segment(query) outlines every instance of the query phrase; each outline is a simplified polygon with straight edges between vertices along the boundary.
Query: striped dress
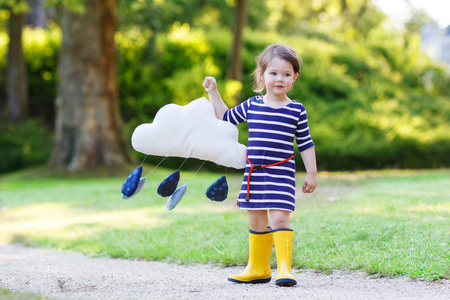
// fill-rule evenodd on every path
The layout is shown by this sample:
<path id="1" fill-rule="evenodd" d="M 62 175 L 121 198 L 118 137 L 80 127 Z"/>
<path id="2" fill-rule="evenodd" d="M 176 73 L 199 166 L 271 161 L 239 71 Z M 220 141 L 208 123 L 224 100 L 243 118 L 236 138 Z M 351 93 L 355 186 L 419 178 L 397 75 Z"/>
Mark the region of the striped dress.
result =
<path id="1" fill-rule="evenodd" d="M 247 151 L 248 158 L 253 165 L 267 165 L 282 161 L 294 154 L 294 138 L 300 152 L 315 146 L 310 136 L 306 111 L 302 104 L 294 101 L 282 108 L 272 108 L 263 103 L 263 96 L 255 96 L 243 102 L 239 105 L 226 111 L 223 120 L 237 125 L 247 120 L 249 128 L 249 135 Z M 282 164 L 252 171 L 250 179 L 250 199 L 246 201 L 247 193 L 247 179 L 251 165 L 247 163 L 237 205 L 242 209 L 253 210 L 268 210 L 272 209 L 290 211 L 295 211 L 295 160 L 292 159 Z"/>

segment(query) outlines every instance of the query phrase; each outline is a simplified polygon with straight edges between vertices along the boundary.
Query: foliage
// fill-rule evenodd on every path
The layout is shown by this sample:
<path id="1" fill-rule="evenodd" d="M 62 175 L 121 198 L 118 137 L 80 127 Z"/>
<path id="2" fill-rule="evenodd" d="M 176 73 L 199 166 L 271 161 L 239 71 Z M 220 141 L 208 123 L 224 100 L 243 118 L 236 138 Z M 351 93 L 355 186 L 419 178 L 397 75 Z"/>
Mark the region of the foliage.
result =
<path id="1" fill-rule="evenodd" d="M 246 213 L 236 207 L 235 202 L 242 180 L 242 175 L 228 173 L 227 180 L 230 188 L 228 199 L 220 203 L 210 201 L 204 194 L 207 188 L 220 174 L 200 172 L 196 174 L 183 172 L 180 184 L 189 183 L 186 195 L 173 211 L 166 211 L 166 199 L 157 195 L 156 191 L 159 184 L 172 170 L 159 168 L 148 177 L 142 191 L 134 197 L 125 201 L 120 198 L 120 187 L 127 174 L 124 169 L 122 178 L 102 178 L 84 175 L 65 177 L 41 168 L 0 177 L 1 201 L 0 240 L 24 243 L 28 245 L 78 251 L 82 253 L 121 258 L 133 258 L 184 263 L 218 263 L 224 265 L 245 265 L 248 258 L 248 226 Z M 291 225 L 295 232 L 293 258 L 293 266 L 329 272 L 336 269 L 357 270 L 381 276 L 403 276 L 431 280 L 450 277 L 450 202 L 450 170 L 430 171 L 403 171 L 344 173 L 320 173 L 318 177 L 319 187 L 313 195 L 298 194 L 296 200 L 297 211 L 292 214 Z M 154 166 L 144 165 L 144 170 L 151 170 Z M 299 174 L 297 181 L 303 180 L 304 174 Z M 275 268 L 274 254 L 272 263 Z"/>
<path id="2" fill-rule="evenodd" d="M 85 8 L 84 1 L 86 0 L 46 0 L 45 5 L 45 7 L 48 7 L 60 5 L 60 4 L 65 6 L 66 7 L 71 11 L 75 13 L 81 14 L 85 13 Z"/>
<path id="3" fill-rule="evenodd" d="M 383 14 L 368 1 L 359 0 L 345 1 L 273 0 L 251 1 L 249 25 L 245 32 L 245 44 L 243 56 L 243 82 L 237 82 L 224 79 L 231 39 L 234 1 L 220 1 L 154 0 L 118 2 L 120 24 L 116 39 L 119 57 L 117 77 L 120 95 L 120 107 L 125 124 L 124 130 L 128 138 L 139 123 L 151 122 L 159 108 L 168 103 L 182 104 L 205 95 L 201 83 L 204 76 L 211 75 L 217 78 L 220 91 L 229 107 L 253 95 L 249 77 L 255 66 L 255 56 L 271 42 L 291 44 L 303 58 L 304 69 L 300 80 L 288 96 L 303 103 L 307 108 L 312 136 L 315 142 L 319 168 L 323 170 L 334 170 L 397 167 L 404 168 L 424 168 L 450 166 L 450 129 L 450 77 L 444 68 L 430 61 L 420 50 L 420 38 L 415 21 L 411 20 L 403 31 L 389 26 Z M 57 74 L 56 67 L 61 36 L 59 28 L 53 24 L 46 31 L 26 29 L 24 33 L 24 49 L 30 89 L 30 103 L 33 116 L 42 118 L 46 124 L 53 125 Z M 0 33 L 0 68 L 5 68 L 8 38 L 5 33 Z M 6 95 L 5 73 L 0 74 L 0 96 Z M 246 125 L 240 127 L 240 141 L 246 143 Z"/>
<path id="4" fill-rule="evenodd" d="M 226 56 L 226 49 L 215 49 L 213 42 L 226 47 L 229 34 L 223 32 L 211 42 L 202 30 L 193 30 L 186 24 L 175 23 L 168 34 L 159 36 L 157 42 L 158 60 L 153 63 L 142 65 L 137 64 L 136 58 L 145 61 L 149 59 L 145 54 L 144 48 L 147 44 L 146 35 L 141 35 L 135 29 L 123 34 L 117 34 L 117 38 L 121 55 L 121 60 L 118 80 L 120 85 L 121 109 L 125 120 L 136 118 L 142 122 L 151 120 L 159 108 L 168 103 L 186 104 L 193 99 L 199 98 L 205 94 L 201 84 L 206 74 L 223 77 L 223 70 L 216 65 L 216 57 L 222 62 L 227 61 L 225 57 L 220 58 L 216 53 L 220 51 Z M 233 104 L 236 95 L 239 91 L 235 82 L 228 80 L 220 80 L 219 84 L 224 90 L 224 100 L 229 104 Z"/>
<path id="5" fill-rule="evenodd" d="M 120 31 L 126 31 L 131 28 L 140 28 L 144 30 L 150 29 L 155 36 L 161 33 L 165 33 L 171 28 L 174 23 L 185 23 L 198 28 L 204 28 L 225 29 L 229 30 L 233 27 L 234 15 L 234 9 L 238 1 L 232 0 L 210 0 L 206 1 L 202 0 L 142 0 L 138 1 L 134 0 L 124 0 L 118 2 Z M 262 24 L 261 15 L 267 15 L 270 9 L 259 0 L 249 0 L 249 4 L 251 8 L 248 13 L 248 26 L 252 28 L 257 28 Z"/>
<path id="6" fill-rule="evenodd" d="M 45 30 L 38 28 L 34 29 L 26 28 L 23 31 L 23 44 L 27 73 L 27 77 L 29 88 L 29 106 L 30 116 L 41 118 L 46 124 L 51 125 L 55 117 L 54 100 L 56 96 L 57 74 L 57 67 L 59 48 L 62 39 L 60 27 L 53 23 L 49 23 L 49 27 Z M 6 59 L 7 55 L 9 39 L 6 33 L 0 33 L 0 69 L 6 69 L 7 63 Z M 6 73 L 0 72 L 0 96 L 6 97 Z"/>
<path id="7" fill-rule="evenodd" d="M 26 28 L 23 33 L 23 46 L 26 50 L 24 52 L 25 58 L 27 65 L 27 71 L 29 87 L 30 110 L 32 117 L 39 117 L 44 119 L 51 124 L 55 118 L 54 109 L 54 100 L 56 96 L 57 75 L 57 65 L 59 53 L 59 48 L 62 38 L 62 34 L 59 28 L 54 23 L 50 23 L 47 30 Z"/>
<path id="8" fill-rule="evenodd" d="M 339 1 L 333 1 L 328 5 L 324 2 L 311 3 L 305 0 L 302 4 L 290 1 L 267 1 L 267 7 L 272 8 L 267 19 L 277 21 L 258 24 L 266 31 L 247 28 L 244 55 L 244 78 L 242 90 L 229 93 L 226 87 L 232 86 L 224 80 L 230 36 L 227 30 L 209 29 L 205 27 L 177 23 L 164 34 L 159 35 L 155 44 L 156 61 L 140 56 L 140 61 L 148 61 L 148 66 L 139 65 L 140 69 L 153 69 L 146 74 L 150 92 L 129 101 L 128 84 L 136 85 L 140 82 L 121 82 L 122 111 L 131 112 L 124 117 L 134 124 L 144 121 L 149 122 L 162 104 L 171 102 L 183 104 L 202 95 L 201 80 L 205 74 L 216 76 L 221 93 L 226 96 L 229 106 L 233 105 L 233 95 L 241 95 L 243 100 L 253 95 L 249 77 L 255 66 L 254 57 L 268 44 L 275 41 L 290 44 L 302 55 L 305 66 L 301 79 L 289 95 L 306 105 L 310 118 L 311 131 L 316 144 L 319 168 L 329 170 L 397 167 L 406 168 L 441 167 L 450 165 L 450 159 L 447 154 L 450 150 L 445 141 L 450 139 L 449 130 L 449 107 L 448 100 L 450 79 L 443 69 L 430 62 L 419 50 L 419 37 L 417 32 L 409 31 L 404 34 L 393 28 L 385 30 L 384 15 L 372 6 L 364 7 L 365 1 L 357 1 L 342 14 Z M 307 23 L 290 19 L 289 23 L 283 23 L 287 18 L 277 18 L 289 12 L 294 11 L 310 16 Z M 241 125 L 241 141 L 246 142 L 246 127 Z M 138 107 L 155 105 L 151 110 L 133 109 L 133 104 Z M 127 72 L 132 72 L 133 63 L 126 63 Z M 143 41 L 136 44 L 145 47 L 148 43 Z M 296 5 L 302 5 L 302 9 L 297 9 Z M 146 37 L 134 33 L 141 39 Z"/>
<path id="9" fill-rule="evenodd" d="M 12 11 L 12 12 L 17 14 L 22 13 L 29 11 L 29 7 L 27 1 L 25 0 L 0 0 L 0 9 L 10 8 Z"/>
<path id="10" fill-rule="evenodd" d="M 51 150 L 51 137 L 47 128 L 43 126 L 41 121 L 34 119 L 30 119 L 21 123 L 11 123 L 0 125 L 0 155 L 3 159 L 0 160 L 0 173 L 3 173 L 31 166 L 45 163 L 49 158 Z"/>

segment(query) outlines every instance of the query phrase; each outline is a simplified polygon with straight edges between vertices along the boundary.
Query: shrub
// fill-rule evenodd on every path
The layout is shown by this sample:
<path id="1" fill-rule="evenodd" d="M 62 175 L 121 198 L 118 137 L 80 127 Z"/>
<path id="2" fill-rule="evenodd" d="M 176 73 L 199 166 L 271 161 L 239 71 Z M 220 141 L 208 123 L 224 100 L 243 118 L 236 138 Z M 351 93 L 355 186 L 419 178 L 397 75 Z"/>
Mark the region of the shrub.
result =
<path id="1" fill-rule="evenodd" d="M 4 125 L 0 125 L 0 157 L 3 157 L 0 161 L 0 173 L 3 173 L 44 163 L 48 160 L 51 152 L 51 135 L 47 129 L 39 119 L 31 119 L 21 123 L 11 123 Z"/>

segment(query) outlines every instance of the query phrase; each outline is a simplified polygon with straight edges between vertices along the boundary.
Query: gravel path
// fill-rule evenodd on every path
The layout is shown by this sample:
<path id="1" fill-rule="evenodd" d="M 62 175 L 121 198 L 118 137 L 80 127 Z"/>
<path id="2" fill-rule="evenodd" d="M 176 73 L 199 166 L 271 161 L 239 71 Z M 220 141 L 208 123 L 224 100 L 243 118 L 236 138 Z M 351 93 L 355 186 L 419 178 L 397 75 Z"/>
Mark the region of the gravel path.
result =
<path id="1" fill-rule="evenodd" d="M 292 287 L 277 287 L 272 280 L 269 284 L 250 285 L 234 284 L 227 281 L 227 275 L 238 272 L 243 268 L 225 268 L 208 265 L 184 266 L 159 262 L 152 262 L 89 257 L 78 253 L 24 247 L 20 245 L 0 244 L 0 287 L 16 291 L 33 293 L 57 299 L 286 299 L 293 297 L 307 299 L 450 299 L 450 281 L 446 280 L 439 283 L 397 278 L 398 279 L 372 279 L 359 272 L 348 272 L 336 271 L 331 276 L 309 270 L 293 270 L 299 285 Z M 274 279 L 276 270 L 272 270 Z"/>

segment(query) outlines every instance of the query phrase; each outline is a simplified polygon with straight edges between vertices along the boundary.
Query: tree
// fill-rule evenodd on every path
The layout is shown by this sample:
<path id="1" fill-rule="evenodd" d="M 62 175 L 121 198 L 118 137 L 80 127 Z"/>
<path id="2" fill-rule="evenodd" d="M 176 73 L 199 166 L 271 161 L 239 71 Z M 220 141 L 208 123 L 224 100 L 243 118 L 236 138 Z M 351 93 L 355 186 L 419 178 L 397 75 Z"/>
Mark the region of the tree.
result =
<path id="1" fill-rule="evenodd" d="M 100 0 L 96 1 L 85 1 L 83 14 L 71 11 L 65 5 L 62 10 L 62 25 L 63 39 L 60 52 L 58 89 L 56 101 L 56 108 L 55 139 L 50 164 L 54 166 L 67 166 L 70 171 L 82 170 L 99 166 L 123 166 L 131 160 L 121 132 L 122 123 L 119 110 L 118 90 L 116 80 L 116 60 L 114 38 L 117 19 L 115 10 L 116 6 L 115 0 Z"/>
<path id="2" fill-rule="evenodd" d="M 29 8 L 24 1 L 16 1 L 18 2 L 6 3 L 9 8 L 10 13 L 9 24 L 9 34 L 10 40 L 8 48 L 7 61 L 7 106 L 8 116 L 11 120 L 16 121 L 22 120 L 27 116 L 28 104 L 28 88 L 26 76 L 26 68 L 23 54 L 22 43 L 22 31 L 25 20 L 25 16 L 24 12 Z"/>
<path id="3" fill-rule="evenodd" d="M 234 29 L 234 35 L 232 44 L 232 48 L 230 52 L 230 58 L 229 67 L 227 71 L 227 77 L 236 80 L 241 81 L 242 77 L 242 59 L 243 37 L 243 32 L 247 21 L 248 11 L 248 0 L 237 0 L 236 13 Z"/>
<path id="4" fill-rule="evenodd" d="M 27 0 L 30 7 L 30 12 L 26 17 L 26 24 L 35 27 L 46 28 L 47 16 L 46 12 L 44 8 L 45 2 L 45 0 Z"/>

